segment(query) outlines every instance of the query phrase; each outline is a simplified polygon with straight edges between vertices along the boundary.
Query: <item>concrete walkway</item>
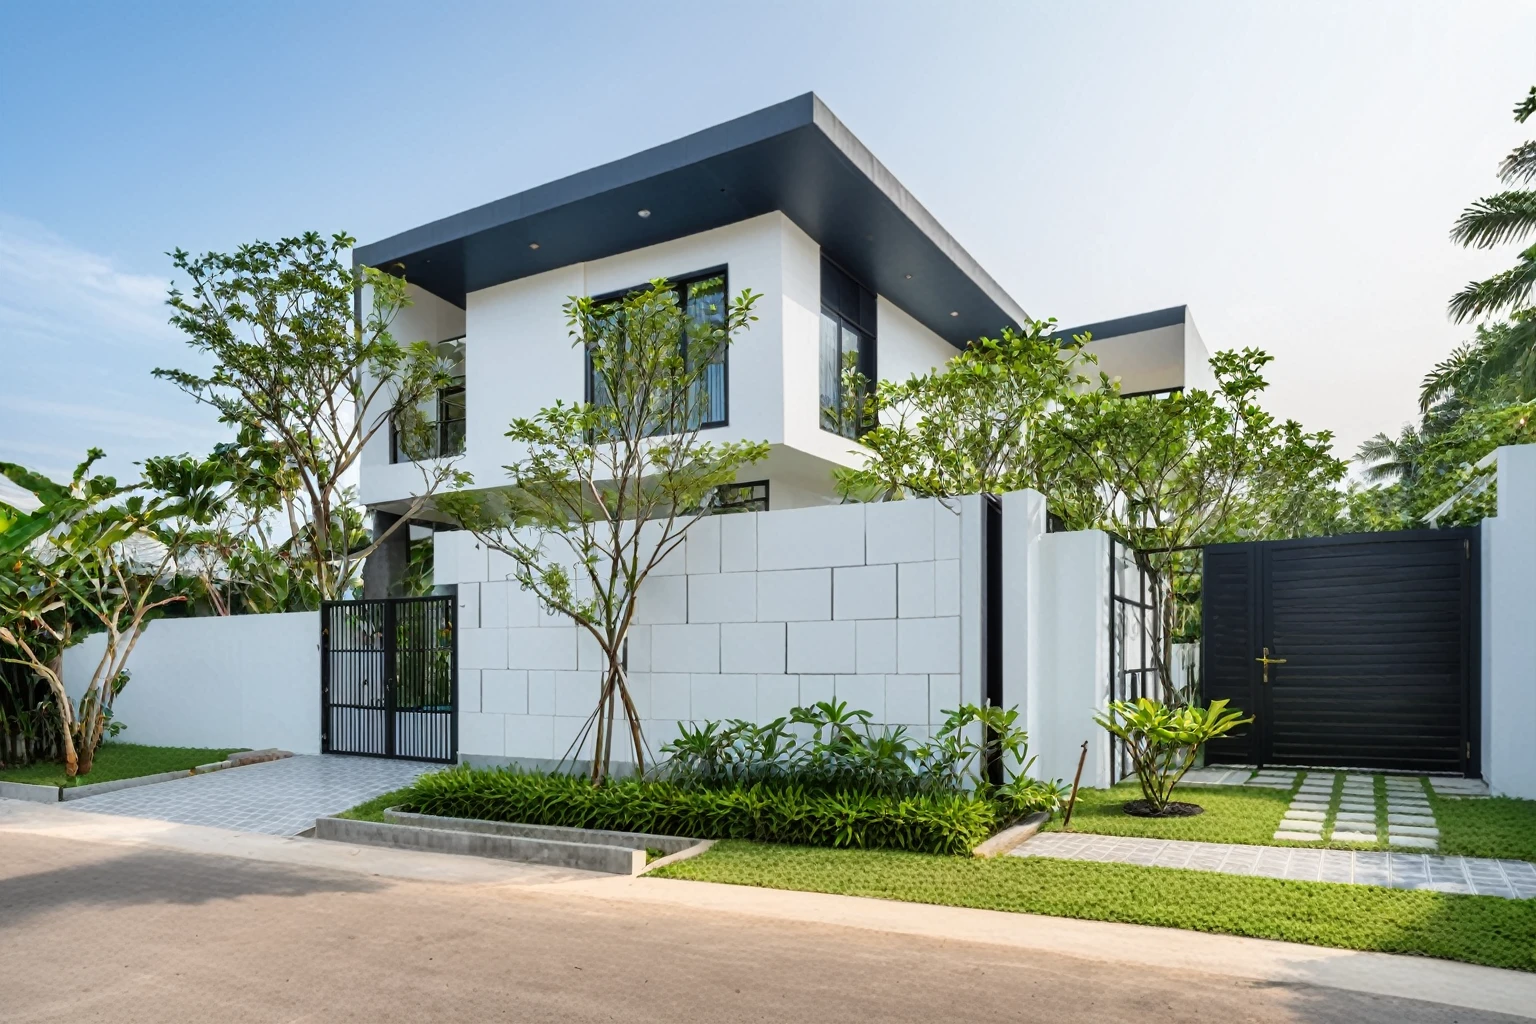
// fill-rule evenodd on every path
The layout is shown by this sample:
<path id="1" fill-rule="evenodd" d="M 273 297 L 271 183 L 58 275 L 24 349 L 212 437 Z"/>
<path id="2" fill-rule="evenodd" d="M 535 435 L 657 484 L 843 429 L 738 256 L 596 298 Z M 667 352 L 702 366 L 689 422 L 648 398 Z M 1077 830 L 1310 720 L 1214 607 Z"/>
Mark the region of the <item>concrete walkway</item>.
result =
<path id="1" fill-rule="evenodd" d="M 878 1019 L 890 1023 L 947 1019 L 962 1005 L 967 1021 L 1071 1022 L 1229 1020 L 1354 1024 L 1489 1022 L 1536 1018 L 1536 975 L 1450 962 L 1139 926 L 673 880 L 547 873 L 549 869 L 110 816 L 0 799 L 0 960 L 54 963 L 52 970 L 11 972 L 2 1017 L 21 1022 L 266 1020 L 783 1021 Z M 80 935 L 132 936 L 93 960 L 73 955 Z"/>
<path id="2" fill-rule="evenodd" d="M 1238 845 L 1073 833 L 1048 832 L 1038 834 L 1011 852 L 1013 856 L 1052 858 L 1187 869 L 1294 880 L 1336 882 L 1523 899 L 1536 898 L 1536 865 L 1523 861 L 1452 857 L 1396 852 L 1336 850 Z"/>
<path id="3" fill-rule="evenodd" d="M 442 766 L 418 762 L 332 755 L 310 755 L 293 757 L 107 793 L 61 804 L 69 810 L 111 814 L 280 835 L 294 835 L 313 826 L 317 817 L 334 814 L 389 791 L 409 785 L 419 774 Z"/>

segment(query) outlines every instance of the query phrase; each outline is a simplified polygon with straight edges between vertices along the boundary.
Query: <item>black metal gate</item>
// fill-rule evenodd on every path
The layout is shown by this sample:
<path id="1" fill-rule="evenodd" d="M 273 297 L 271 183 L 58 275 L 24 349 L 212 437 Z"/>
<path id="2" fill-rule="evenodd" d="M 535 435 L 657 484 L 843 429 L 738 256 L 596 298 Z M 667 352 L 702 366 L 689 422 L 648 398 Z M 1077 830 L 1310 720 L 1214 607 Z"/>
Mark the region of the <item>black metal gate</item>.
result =
<path id="1" fill-rule="evenodd" d="M 1255 715 L 1255 724 L 1207 746 L 1207 760 L 1220 763 L 1267 764 L 1478 774 L 1474 676 L 1476 663 L 1478 533 L 1471 529 L 1443 529 L 1209 546 L 1204 552 L 1204 692 L 1207 699 L 1227 698 L 1234 707 Z"/>
<path id="2" fill-rule="evenodd" d="M 457 650 L 453 597 L 433 597 L 325 602 L 321 608 L 321 748 L 323 752 L 453 763 L 457 755 Z"/>

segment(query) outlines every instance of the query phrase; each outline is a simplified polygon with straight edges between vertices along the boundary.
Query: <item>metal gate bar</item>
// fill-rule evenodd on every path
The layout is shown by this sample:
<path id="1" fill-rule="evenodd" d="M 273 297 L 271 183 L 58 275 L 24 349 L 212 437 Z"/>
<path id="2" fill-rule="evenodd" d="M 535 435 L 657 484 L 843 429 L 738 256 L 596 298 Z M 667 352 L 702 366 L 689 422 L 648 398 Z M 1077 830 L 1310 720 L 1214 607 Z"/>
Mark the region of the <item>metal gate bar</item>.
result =
<path id="1" fill-rule="evenodd" d="M 324 602 L 321 609 L 321 748 L 323 752 L 453 763 L 457 755 L 457 648 L 452 596 Z"/>

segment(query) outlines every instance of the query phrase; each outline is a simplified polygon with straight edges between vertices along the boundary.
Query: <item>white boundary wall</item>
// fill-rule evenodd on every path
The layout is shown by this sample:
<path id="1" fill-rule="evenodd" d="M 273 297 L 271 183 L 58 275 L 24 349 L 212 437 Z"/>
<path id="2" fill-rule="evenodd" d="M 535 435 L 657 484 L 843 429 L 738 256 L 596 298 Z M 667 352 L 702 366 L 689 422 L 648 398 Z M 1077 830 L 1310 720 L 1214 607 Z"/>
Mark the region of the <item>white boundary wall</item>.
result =
<path id="1" fill-rule="evenodd" d="M 130 680 L 115 702 L 115 718 L 126 725 L 121 741 L 158 745 L 202 747 L 276 747 L 298 753 L 319 753 L 320 728 L 319 613 L 304 613 L 163 619 L 150 622 L 127 662 Z M 66 691 L 77 701 L 104 651 L 105 636 L 97 633 L 64 653 Z"/>
<path id="2" fill-rule="evenodd" d="M 1481 722 L 1483 774 L 1494 794 L 1536 799 L 1536 670 L 1536 601 L 1532 598 L 1531 581 L 1536 578 L 1536 445 L 1506 446 L 1497 450 L 1497 516 L 1483 520 L 1481 542 Z"/>
<path id="3" fill-rule="evenodd" d="M 1046 533 L 1046 499 L 1036 491 L 1019 491 L 1002 496 L 1003 528 L 1003 690 L 1005 706 L 1018 705 L 1030 738 L 1030 751 L 1037 759 L 1031 774 L 1038 778 L 1073 780 L 1085 740 L 1090 744 L 1081 784 L 1091 787 L 1107 787 L 1110 756 L 1107 733 L 1092 721 L 1092 714 L 1107 705 L 1109 686 L 1109 537 L 1101 531 Z"/>
<path id="4" fill-rule="evenodd" d="M 676 736 L 679 723 L 738 718 L 767 722 L 797 706 L 835 698 L 873 713 L 875 723 L 906 726 L 910 736 L 924 740 L 958 703 L 982 701 L 981 498 L 831 506 L 715 516 L 691 526 L 685 544 L 645 583 L 628 653 L 632 690 L 652 752 Z M 598 648 L 562 616 L 548 614 L 512 580 L 510 560 L 481 546 L 469 532 L 436 534 L 435 582 L 459 588 L 460 752 L 464 760 L 545 765 L 564 756 L 597 700 L 602 659 Z"/>

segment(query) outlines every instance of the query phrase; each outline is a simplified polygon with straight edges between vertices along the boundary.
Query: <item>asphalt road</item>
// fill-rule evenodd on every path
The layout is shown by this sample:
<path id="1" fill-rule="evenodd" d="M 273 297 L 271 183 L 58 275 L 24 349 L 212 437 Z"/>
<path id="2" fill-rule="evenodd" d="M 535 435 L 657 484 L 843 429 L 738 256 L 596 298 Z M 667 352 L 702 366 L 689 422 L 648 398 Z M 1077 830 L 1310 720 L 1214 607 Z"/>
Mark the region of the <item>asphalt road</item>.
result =
<path id="1" fill-rule="evenodd" d="M 1072 956 L 676 907 L 627 904 L 508 886 L 405 881 L 331 869 L 149 847 L 129 847 L 39 835 L 0 833 L 0 1022 L 460 1021 L 967 1021 L 1288 1021 L 1351 1024 L 1516 1020 L 1425 1003 L 1301 985 L 1265 985 L 1191 971 L 1130 967 Z"/>

